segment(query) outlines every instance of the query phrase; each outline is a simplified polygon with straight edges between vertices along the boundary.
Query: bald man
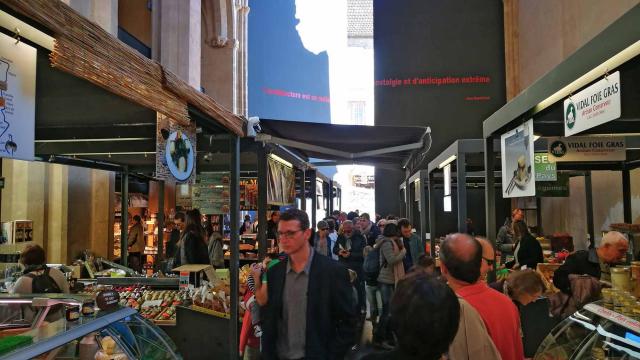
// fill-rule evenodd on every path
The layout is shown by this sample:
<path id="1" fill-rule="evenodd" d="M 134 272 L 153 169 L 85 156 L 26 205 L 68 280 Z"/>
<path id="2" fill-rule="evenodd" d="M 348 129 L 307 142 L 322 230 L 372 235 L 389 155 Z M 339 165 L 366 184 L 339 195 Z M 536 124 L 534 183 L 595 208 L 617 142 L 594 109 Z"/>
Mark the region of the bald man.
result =
<path id="1" fill-rule="evenodd" d="M 480 315 L 494 344 L 503 360 L 520 360 L 524 359 L 523 343 L 520 334 L 520 323 L 519 312 L 511 300 L 506 296 L 488 287 L 486 283 L 481 280 L 481 270 L 483 259 L 482 244 L 467 234 L 457 233 L 447 236 L 441 245 L 440 253 L 441 269 L 443 275 L 457 295 L 467 301 Z"/>

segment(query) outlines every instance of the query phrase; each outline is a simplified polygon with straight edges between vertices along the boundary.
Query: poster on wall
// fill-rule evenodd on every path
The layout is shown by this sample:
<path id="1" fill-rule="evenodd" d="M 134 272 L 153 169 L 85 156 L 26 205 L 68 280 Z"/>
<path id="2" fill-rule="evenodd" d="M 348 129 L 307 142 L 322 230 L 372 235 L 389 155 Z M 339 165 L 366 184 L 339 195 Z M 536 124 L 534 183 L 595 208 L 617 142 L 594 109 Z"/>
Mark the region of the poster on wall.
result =
<path id="1" fill-rule="evenodd" d="M 199 209 L 202 214 L 211 215 L 225 214 L 229 213 L 230 195 L 230 176 L 229 172 L 204 172 L 197 175 L 195 183 L 191 188 L 192 190 L 191 196 L 193 208 Z"/>
<path id="2" fill-rule="evenodd" d="M 267 187 L 267 202 L 271 205 L 281 205 L 279 206 L 291 205 L 295 203 L 295 176 L 294 169 L 270 157 L 269 157 L 267 162 L 268 164 L 267 172 L 268 174 L 267 178 L 268 182 Z"/>
<path id="3" fill-rule="evenodd" d="M 34 160 L 35 106 L 36 72 L 36 48 L 17 41 L 9 36 L 0 33 L 0 157 L 28 160 Z"/>
<path id="4" fill-rule="evenodd" d="M 187 126 L 183 126 L 176 121 L 158 112 L 157 117 L 156 146 L 156 179 L 172 180 L 178 183 L 187 183 L 192 184 L 195 182 L 196 152 L 196 127 L 194 121 Z"/>
<path id="5" fill-rule="evenodd" d="M 605 123 L 618 118 L 621 116 L 621 99 L 620 72 L 618 71 L 607 76 L 601 80 L 564 100 L 564 133 L 567 137 Z"/>
<path id="6" fill-rule="evenodd" d="M 502 184 L 502 194 L 504 198 L 535 196 L 536 192 L 535 182 L 534 147 L 533 120 L 530 120 L 513 130 L 506 133 L 501 136 Z"/>
<path id="7" fill-rule="evenodd" d="M 240 210 L 245 211 L 258 211 L 258 189 L 257 178 L 242 178 L 239 183 L 240 191 Z"/>
<path id="8" fill-rule="evenodd" d="M 624 137 L 570 137 L 566 138 L 561 137 L 557 138 L 548 138 L 548 153 L 551 161 L 558 162 L 584 162 L 607 161 L 626 161 L 626 142 Z"/>

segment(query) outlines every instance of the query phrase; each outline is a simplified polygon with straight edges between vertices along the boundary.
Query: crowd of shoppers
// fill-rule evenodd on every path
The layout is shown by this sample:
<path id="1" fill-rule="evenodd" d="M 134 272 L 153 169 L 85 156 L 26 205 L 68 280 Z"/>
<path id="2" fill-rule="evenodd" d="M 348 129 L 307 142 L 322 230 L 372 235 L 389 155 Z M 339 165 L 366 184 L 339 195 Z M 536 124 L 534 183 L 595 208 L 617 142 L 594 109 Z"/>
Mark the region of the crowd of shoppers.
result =
<path id="1" fill-rule="evenodd" d="M 342 359 L 350 353 L 355 354 L 361 341 L 365 314 L 372 325 L 371 344 L 381 352 L 363 354 L 363 359 L 525 359 L 520 310 L 537 301 L 548 291 L 540 274 L 533 270 L 543 259 L 541 245 L 530 232 L 519 209 L 514 210 L 510 219 L 500 230 L 500 250 L 514 256 L 505 265 L 495 264 L 496 252 L 490 240 L 465 233 L 451 234 L 441 241 L 439 263 L 426 253 L 426 245 L 408 219 L 375 216 L 374 220 L 367 214 L 336 212 L 317 223 L 313 230 L 306 212 L 292 209 L 282 213 L 273 211 L 265 230 L 277 240 L 281 254 L 272 254 L 259 266 L 252 267 L 248 285 L 250 292 L 245 297 L 255 337 L 259 338 L 261 359 Z M 174 215 L 174 221 L 166 226 L 169 233 L 166 256 L 172 267 L 189 264 L 210 264 L 215 268 L 224 268 L 223 236 L 195 209 Z M 628 240 L 619 232 L 606 233 L 599 248 L 573 253 L 554 274 L 554 285 L 571 297 L 575 275 L 587 275 L 593 279 L 610 280 L 609 266 L 621 260 L 629 250 Z M 37 246 L 26 247 L 20 259 L 25 269 L 12 291 L 18 293 L 51 292 L 69 292 L 63 273 L 45 266 L 44 250 Z M 130 232 L 130 249 L 134 259 L 143 235 L 140 217 L 135 215 Z M 510 268 L 509 278 L 491 284 L 487 284 L 487 275 L 498 266 Z M 243 233 L 251 232 L 254 224 L 248 215 L 242 225 Z"/>

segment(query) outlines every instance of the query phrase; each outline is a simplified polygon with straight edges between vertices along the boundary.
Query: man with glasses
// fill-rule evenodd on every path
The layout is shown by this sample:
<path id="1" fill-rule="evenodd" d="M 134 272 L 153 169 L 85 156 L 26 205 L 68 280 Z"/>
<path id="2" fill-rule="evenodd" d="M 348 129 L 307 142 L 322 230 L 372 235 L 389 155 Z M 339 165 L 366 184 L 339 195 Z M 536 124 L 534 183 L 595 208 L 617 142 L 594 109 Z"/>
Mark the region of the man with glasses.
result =
<path id="1" fill-rule="evenodd" d="M 467 234 L 456 233 L 447 236 L 441 244 L 440 252 L 441 268 L 443 276 L 457 295 L 465 300 L 479 313 L 486 327 L 488 332 L 503 360 L 524 360 L 524 353 L 521 335 L 520 316 L 518 311 L 512 300 L 503 294 L 490 288 L 481 278 L 481 270 L 484 260 L 482 244 Z"/>
<path id="2" fill-rule="evenodd" d="M 475 239 L 481 244 L 482 248 L 482 259 L 480 271 L 481 271 L 481 279 L 486 281 L 486 276 L 494 267 L 495 252 L 492 244 L 486 239 L 482 237 L 476 237 Z"/>
<path id="3" fill-rule="evenodd" d="M 366 312 L 365 294 L 363 269 L 364 257 L 364 249 L 366 245 L 366 240 L 359 232 L 355 231 L 353 222 L 347 219 L 342 225 L 342 230 L 333 249 L 333 253 L 339 256 L 339 261 L 345 265 L 349 269 L 355 271 L 358 277 L 354 284 L 358 293 L 358 308 L 362 313 Z"/>
<path id="4" fill-rule="evenodd" d="M 277 232 L 280 248 L 288 257 L 267 271 L 268 300 L 264 308 L 262 346 L 262 355 L 264 359 L 302 359 L 307 358 L 342 359 L 355 339 L 352 322 L 355 315 L 348 272 L 345 267 L 325 256 L 318 256 L 308 242 L 311 232 L 308 215 L 301 210 L 291 209 L 281 215 Z"/>

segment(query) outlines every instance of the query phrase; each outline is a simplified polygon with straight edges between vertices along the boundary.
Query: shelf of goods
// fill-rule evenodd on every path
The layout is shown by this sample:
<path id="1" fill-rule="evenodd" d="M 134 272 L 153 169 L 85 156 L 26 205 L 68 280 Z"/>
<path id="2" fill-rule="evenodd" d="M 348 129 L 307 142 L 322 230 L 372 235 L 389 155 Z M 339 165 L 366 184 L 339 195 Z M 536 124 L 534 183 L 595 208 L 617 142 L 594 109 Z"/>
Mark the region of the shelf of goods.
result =
<path id="1" fill-rule="evenodd" d="M 177 290 L 177 285 L 173 288 L 176 290 L 159 290 L 147 285 L 107 285 L 99 282 L 87 286 L 78 294 L 96 296 L 100 291 L 107 290 L 114 290 L 118 292 L 120 298 L 118 303 L 122 306 L 126 306 L 137 310 L 141 316 L 152 321 L 158 325 L 175 325 L 176 321 L 176 307 L 181 305 L 190 303 L 187 292 Z M 132 278 L 103 278 L 123 281 L 125 279 L 132 280 L 143 280 Z"/>

